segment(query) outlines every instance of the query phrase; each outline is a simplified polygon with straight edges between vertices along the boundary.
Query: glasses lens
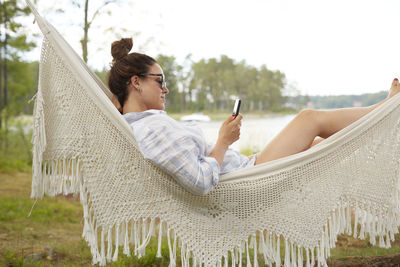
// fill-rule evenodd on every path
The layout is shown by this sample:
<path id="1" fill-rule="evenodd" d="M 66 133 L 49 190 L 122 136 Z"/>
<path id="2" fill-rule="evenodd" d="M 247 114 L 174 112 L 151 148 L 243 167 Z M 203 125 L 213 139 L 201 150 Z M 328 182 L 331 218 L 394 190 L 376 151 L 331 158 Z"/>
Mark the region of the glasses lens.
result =
<path id="1" fill-rule="evenodd" d="M 158 74 L 148 73 L 145 73 L 141 74 L 137 74 L 140 76 L 157 76 L 161 77 L 161 85 L 162 89 L 166 88 L 167 84 L 166 85 L 165 75 L 163 74 Z"/>

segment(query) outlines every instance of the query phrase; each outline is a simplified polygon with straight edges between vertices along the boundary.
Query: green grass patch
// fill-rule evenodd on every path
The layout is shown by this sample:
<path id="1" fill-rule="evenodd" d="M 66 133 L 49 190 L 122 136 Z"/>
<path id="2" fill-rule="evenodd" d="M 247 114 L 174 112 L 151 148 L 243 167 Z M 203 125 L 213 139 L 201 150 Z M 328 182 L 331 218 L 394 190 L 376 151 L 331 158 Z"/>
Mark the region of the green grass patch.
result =
<path id="1" fill-rule="evenodd" d="M 1 257 L 2 255 L 0 262 L 2 265 L 3 266 L 16 266 L 14 267 L 21 266 L 26 266 L 26 264 L 24 264 L 24 259 L 16 254 L 16 253 L 10 251 L 6 251 L 3 255 L 0 254 Z M 39 263 L 35 266 L 40 266 Z"/>
<path id="2" fill-rule="evenodd" d="M 245 147 L 245 148 L 240 149 L 240 153 L 247 156 L 253 155 L 258 152 L 260 151 L 258 150 L 254 151 L 256 150 L 253 149 L 249 147 Z"/>
<path id="3" fill-rule="evenodd" d="M 52 199 L 38 200 L 34 207 L 33 206 L 34 202 L 32 199 L 27 199 L 15 197 L 2 197 L 0 200 L 0 222 L 5 223 L 9 223 L 21 220 L 29 219 L 30 222 L 35 223 L 42 223 L 50 221 L 58 223 L 60 222 L 77 223 L 82 219 L 77 216 L 80 216 L 80 208 L 75 204 L 63 201 L 56 198 Z M 34 208 L 29 218 L 28 215 L 32 207 Z"/>
<path id="4" fill-rule="evenodd" d="M 343 249 L 339 247 L 331 250 L 331 258 L 334 259 L 338 259 L 350 257 L 357 257 L 382 256 L 386 255 L 399 254 L 400 252 L 400 247 L 396 246 L 387 249 L 373 246 L 369 246 L 371 247 L 361 248 L 351 248 Z"/>

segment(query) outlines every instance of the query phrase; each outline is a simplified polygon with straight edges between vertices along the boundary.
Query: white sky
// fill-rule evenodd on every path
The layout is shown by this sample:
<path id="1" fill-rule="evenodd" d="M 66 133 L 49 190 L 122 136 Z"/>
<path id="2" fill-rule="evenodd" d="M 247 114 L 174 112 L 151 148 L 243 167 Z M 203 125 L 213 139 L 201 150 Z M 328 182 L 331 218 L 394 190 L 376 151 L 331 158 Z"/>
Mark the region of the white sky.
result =
<path id="1" fill-rule="evenodd" d="M 90 66 L 99 69 L 108 65 L 111 60 L 109 54 L 111 42 L 116 39 L 115 35 L 134 36 L 134 51 L 146 53 L 154 57 L 160 53 L 177 57 L 178 63 L 182 63 L 186 55 L 191 54 L 194 61 L 203 58 L 219 57 L 224 54 L 238 61 L 245 60 L 249 65 L 258 66 L 265 64 L 269 69 L 279 70 L 286 74 L 289 85 L 295 86 L 302 94 L 320 95 L 359 94 L 379 91 L 388 89 L 393 79 L 400 76 L 400 0 L 264 0 L 203 0 L 199 1 L 169 0 L 133 1 L 124 0 L 125 4 L 121 7 L 110 5 L 113 11 L 111 17 L 98 17 L 92 28 L 89 61 Z M 48 7 L 65 8 L 71 5 L 68 0 L 38 0 L 38 9 L 64 36 L 80 54 L 81 49 L 79 42 L 83 32 L 77 27 L 70 26 L 72 22 L 79 23 L 83 20 L 81 15 L 75 11 L 51 17 Z M 99 0 L 91 0 L 92 7 L 98 6 Z M 104 33 L 104 28 L 112 30 Z"/>

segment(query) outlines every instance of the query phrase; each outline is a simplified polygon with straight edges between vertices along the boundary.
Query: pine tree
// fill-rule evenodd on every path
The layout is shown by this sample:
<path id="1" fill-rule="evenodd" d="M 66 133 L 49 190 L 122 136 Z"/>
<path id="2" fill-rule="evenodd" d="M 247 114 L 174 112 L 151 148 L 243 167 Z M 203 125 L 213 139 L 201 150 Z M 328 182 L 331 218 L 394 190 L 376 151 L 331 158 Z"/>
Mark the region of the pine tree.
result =
<path id="1" fill-rule="evenodd" d="M 22 32 L 23 26 L 19 21 L 20 18 L 29 14 L 29 7 L 24 7 L 16 0 L 0 0 L 0 128 L 7 127 L 7 120 L 11 115 L 15 115 L 23 110 L 28 97 L 35 90 L 34 85 L 34 78 L 36 75 L 31 73 L 37 68 L 34 63 L 30 63 L 22 60 L 23 53 L 32 49 L 36 45 L 32 42 L 27 42 L 27 34 Z"/>

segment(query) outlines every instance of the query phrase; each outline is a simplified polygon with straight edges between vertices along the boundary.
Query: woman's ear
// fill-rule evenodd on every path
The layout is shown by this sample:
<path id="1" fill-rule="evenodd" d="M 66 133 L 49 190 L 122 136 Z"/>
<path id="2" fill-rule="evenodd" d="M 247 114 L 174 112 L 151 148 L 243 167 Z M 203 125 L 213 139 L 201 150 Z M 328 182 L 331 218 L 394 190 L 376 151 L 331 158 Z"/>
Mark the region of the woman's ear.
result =
<path id="1" fill-rule="evenodd" d="M 122 115 L 122 112 L 123 110 L 121 105 L 119 101 L 117 96 L 115 95 L 113 95 L 112 98 L 112 102 L 114 105 L 118 110 Z"/>
<path id="2" fill-rule="evenodd" d="M 140 78 L 138 76 L 134 75 L 135 76 L 132 76 L 130 80 L 131 84 L 133 87 L 135 89 L 140 92 L 141 92 L 141 87 L 140 89 L 141 82 Z"/>

